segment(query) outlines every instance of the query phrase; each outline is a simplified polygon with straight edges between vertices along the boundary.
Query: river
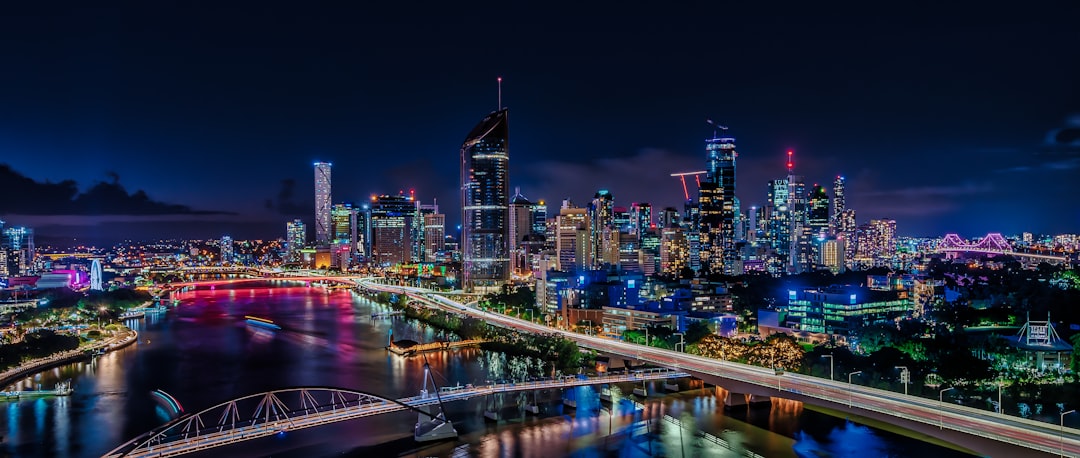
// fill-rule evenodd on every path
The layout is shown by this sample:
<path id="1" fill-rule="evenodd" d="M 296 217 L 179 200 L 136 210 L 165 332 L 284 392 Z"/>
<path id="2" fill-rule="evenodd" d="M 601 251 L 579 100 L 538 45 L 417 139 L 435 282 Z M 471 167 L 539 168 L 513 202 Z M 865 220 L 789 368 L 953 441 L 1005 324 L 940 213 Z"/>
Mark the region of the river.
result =
<path id="1" fill-rule="evenodd" d="M 371 320 L 372 314 L 386 309 L 353 292 L 294 283 L 242 284 L 185 292 L 179 306 L 166 313 L 126 322 L 140 333 L 139 343 L 86 362 L 66 365 L 25 379 L 21 387 L 51 386 L 59 380 L 72 380 L 73 396 L 3 402 L 4 415 L 0 415 L 0 453 L 9 456 L 93 457 L 168 421 L 166 412 L 150 396 L 158 388 L 174 396 L 189 413 L 244 395 L 293 386 L 335 386 L 396 398 L 416 395 L 423 384 L 423 357 L 402 358 L 383 350 L 389 337 L 427 342 L 439 337 L 432 328 L 400 318 Z M 715 389 L 700 388 L 641 400 L 643 411 L 624 401 L 612 408 L 598 403 L 594 388 L 578 388 L 578 409 L 562 407 L 557 392 L 506 395 L 447 404 L 447 414 L 460 434 L 459 440 L 418 445 L 411 436 L 416 414 L 397 413 L 298 431 L 205 452 L 202 456 L 263 456 L 304 457 L 333 456 L 511 456 L 534 457 L 563 456 L 736 456 L 731 452 L 701 440 L 697 435 L 705 431 L 767 457 L 963 457 L 963 453 L 810 410 L 798 402 L 784 401 L 769 406 L 726 410 Z M 506 377 L 510 364 L 505 356 L 472 348 L 426 354 L 439 385 L 475 384 Z M 286 328 L 275 332 L 245 324 L 245 315 L 263 316 Z M 525 416 L 517 404 L 531 398 L 542 404 L 540 416 Z M 486 406 L 501 406 L 502 420 L 494 424 L 482 418 Z M 665 415 L 683 420 L 683 427 L 662 419 Z M 619 387 L 629 397 L 632 386 Z M 657 383 L 649 392 L 661 392 Z"/>

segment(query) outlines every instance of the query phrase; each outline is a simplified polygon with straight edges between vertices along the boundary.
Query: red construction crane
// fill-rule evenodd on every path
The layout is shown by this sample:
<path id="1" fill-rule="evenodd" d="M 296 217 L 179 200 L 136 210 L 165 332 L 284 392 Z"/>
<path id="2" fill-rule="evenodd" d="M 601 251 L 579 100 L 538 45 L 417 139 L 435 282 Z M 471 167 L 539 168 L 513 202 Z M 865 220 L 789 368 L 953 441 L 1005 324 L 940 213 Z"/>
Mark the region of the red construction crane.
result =
<path id="1" fill-rule="evenodd" d="M 696 171 L 692 172 L 672 173 L 671 176 L 674 177 L 680 177 L 684 191 L 685 196 L 688 201 L 690 199 L 686 182 L 684 177 L 691 175 L 695 176 L 695 179 L 699 188 L 700 188 L 700 180 L 699 175 L 708 173 L 705 171 Z"/>

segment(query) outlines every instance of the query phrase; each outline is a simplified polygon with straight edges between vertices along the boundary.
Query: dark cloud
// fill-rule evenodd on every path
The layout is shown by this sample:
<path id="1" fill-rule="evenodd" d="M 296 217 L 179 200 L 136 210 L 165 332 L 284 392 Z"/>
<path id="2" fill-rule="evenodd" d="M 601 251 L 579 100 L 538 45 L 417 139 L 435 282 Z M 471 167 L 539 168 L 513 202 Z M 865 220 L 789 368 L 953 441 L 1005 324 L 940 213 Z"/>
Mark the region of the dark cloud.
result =
<path id="1" fill-rule="evenodd" d="M 1017 165 L 998 170 L 998 172 L 1027 172 L 1048 171 L 1053 172 L 1080 169 L 1080 114 L 1075 114 L 1066 118 L 1062 126 L 1052 129 L 1045 135 L 1042 145 L 1036 153 L 1027 155 L 1024 161 Z M 1017 157 L 1025 158 L 1022 154 Z"/>
<path id="2" fill-rule="evenodd" d="M 290 216 L 307 215 L 314 213 L 313 207 L 309 207 L 296 202 L 295 195 L 296 181 L 293 179 L 283 179 L 281 182 L 281 187 L 276 197 L 272 199 L 267 199 L 265 203 L 265 207 L 282 215 Z"/>
<path id="3" fill-rule="evenodd" d="M 47 182 L 38 182 L 19 173 L 6 164 L 0 164 L 0 195 L 10 196 L 0 201 L 0 214 L 41 215 L 185 215 L 212 214 L 232 214 L 225 212 L 194 210 L 187 206 L 153 201 L 142 189 L 129 194 L 119 182 L 119 175 L 114 172 L 108 173 L 111 183 L 99 182 L 84 193 L 79 194 L 77 183 L 72 180 L 65 180 L 58 183 Z"/>

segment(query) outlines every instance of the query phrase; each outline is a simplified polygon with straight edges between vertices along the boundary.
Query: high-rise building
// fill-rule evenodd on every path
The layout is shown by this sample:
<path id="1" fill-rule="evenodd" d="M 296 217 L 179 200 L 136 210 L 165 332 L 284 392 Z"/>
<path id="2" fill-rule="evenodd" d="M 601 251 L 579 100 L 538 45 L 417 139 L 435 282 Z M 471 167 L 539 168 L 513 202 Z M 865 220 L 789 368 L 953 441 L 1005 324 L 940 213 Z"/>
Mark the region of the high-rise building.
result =
<path id="1" fill-rule="evenodd" d="M 533 234 L 545 235 L 546 231 L 548 215 L 547 217 L 547 206 L 544 200 L 541 199 L 531 207 L 530 212 L 532 220 L 532 230 Z"/>
<path id="2" fill-rule="evenodd" d="M 680 223 L 680 218 L 678 210 L 673 207 L 665 207 L 658 217 L 658 228 L 678 227 Z"/>
<path id="3" fill-rule="evenodd" d="M 822 238 L 828 235 L 830 223 L 829 204 L 829 197 L 825 188 L 821 185 L 815 184 L 812 188 L 809 198 L 808 224 L 814 237 Z"/>
<path id="4" fill-rule="evenodd" d="M 34 269 L 34 264 L 36 252 L 34 241 L 34 233 L 33 229 L 24 227 L 11 227 L 3 229 L 4 241 L 6 242 L 7 256 L 7 275 L 14 276 L 31 274 Z"/>
<path id="5" fill-rule="evenodd" d="M 889 219 L 872 220 L 866 224 L 858 226 L 856 240 L 858 246 L 856 253 L 856 262 L 861 268 L 889 266 L 896 253 L 896 221 Z"/>
<path id="6" fill-rule="evenodd" d="M 463 289 L 468 292 L 491 289 L 499 286 L 509 278 L 509 187 L 509 145 L 508 110 L 500 108 L 480 121 L 467 136 L 461 147 L 462 237 L 461 243 L 462 257 Z"/>
<path id="7" fill-rule="evenodd" d="M 356 244 L 358 236 L 358 210 L 350 203 L 333 204 L 331 212 L 331 243 L 332 263 L 343 270 L 348 268 L 352 264 L 356 251 Z"/>
<path id="8" fill-rule="evenodd" d="M 738 254 L 735 247 L 736 240 L 735 231 L 736 216 L 735 199 L 736 150 L 734 137 L 719 137 L 715 136 L 706 141 L 706 157 L 707 173 L 699 188 L 700 227 L 699 254 L 702 267 L 711 273 L 738 274 Z"/>
<path id="9" fill-rule="evenodd" d="M 816 255 L 815 264 L 817 269 L 822 270 L 829 270 L 835 274 L 844 273 L 846 263 L 844 258 L 845 254 L 844 244 L 845 240 L 840 238 L 832 237 L 815 239 Z"/>
<path id="10" fill-rule="evenodd" d="M 594 196 L 588 207 L 590 239 L 589 245 L 591 250 L 587 260 L 587 265 L 594 268 L 599 268 L 605 264 L 616 264 L 618 259 L 612 260 L 612 246 L 614 241 L 616 253 L 618 240 L 612 240 L 617 236 L 617 232 L 614 228 L 614 205 L 612 193 L 605 189 L 600 189 Z"/>
<path id="11" fill-rule="evenodd" d="M 520 273 L 529 267 L 522 244 L 533 232 L 534 216 L 534 204 L 521 194 L 519 189 L 515 189 L 515 193 L 510 202 L 510 219 L 509 236 L 511 259 L 510 266 L 511 272 Z"/>
<path id="12" fill-rule="evenodd" d="M 438 259 L 438 254 L 445 249 L 445 214 L 437 213 L 424 214 L 424 228 L 425 262 L 436 262 Z"/>
<path id="13" fill-rule="evenodd" d="M 787 178 L 788 190 L 788 201 L 787 206 L 790 216 L 791 231 L 790 231 L 788 256 L 789 260 L 789 273 L 802 273 L 811 269 L 813 259 L 811 249 L 812 238 L 808 218 L 808 212 L 807 193 L 803 177 L 794 174 L 793 151 L 787 151 L 787 164 L 788 174 Z"/>
<path id="14" fill-rule="evenodd" d="M 681 275 L 683 270 L 689 266 L 689 247 L 688 242 L 685 236 L 685 230 L 678 227 L 667 227 L 662 229 L 661 233 L 660 252 L 660 258 L 661 272 L 666 275 L 677 276 Z"/>
<path id="15" fill-rule="evenodd" d="M 314 165 L 315 199 L 315 215 L 316 243 L 319 245 L 327 245 L 331 240 L 331 170 L 332 164 L 327 162 L 316 162 Z"/>
<path id="16" fill-rule="evenodd" d="M 555 244 L 558 266 L 558 270 L 569 272 L 575 272 L 583 270 L 587 265 L 587 259 L 590 252 L 589 221 L 586 209 L 564 206 L 556 218 L 557 224 L 556 229 Z"/>
<path id="17" fill-rule="evenodd" d="M 838 234 L 842 233 L 841 226 L 841 216 L 846 208 L 846 204 L 845 177 L 838 175 L 835 179 L 833 185 L 833 198 L 832 213 L 830 216 L 830 224 L 834 234 Z"/>
<path id="18" fill-rule="evenodd" d="M 631 233 L 641 239 L 644 234 L 651 228 L 653 223 L 652 208 L 649 203 L 633 203 L 630 209 L 631 229 Z"/>
<path id="19" fill-rule="evenodd" d="M 792 229 L 790 208 L 788 208 L 790 187 L 786 178 L 771 180 L 768 184 L 768 201 L 765 208 L 765 235 L 774 255 L 767 262 L 766 269 L 774 275 L 780 275 L 786 273 L 788 269 L 791 245 L 791 233 Z"/>
<path id="20" fill-rule="evenodd" d="M 225 264 L 229 264 L 234 262 L 234 242 L 231 236 L 225 235 L 219 240 L 220 259 L 220 263 Z"/>
<path id="21" fill-rule="evenodd" d="M 372 196 L 369 213 L 370 237 L 370 260 L 379 265 L 387 266 L 413 262 L 413 227 L 420 211 L 412 196 L 395 195 Z"/>
<path id="22" fill-rule="evenodd" d="M 286 223 L 286 240 L 287 262 L 299 262 L 301 259 L 301 250 L 305 247 L 307 234 L 305 225 L 301 219 L 297 219 Z"/>

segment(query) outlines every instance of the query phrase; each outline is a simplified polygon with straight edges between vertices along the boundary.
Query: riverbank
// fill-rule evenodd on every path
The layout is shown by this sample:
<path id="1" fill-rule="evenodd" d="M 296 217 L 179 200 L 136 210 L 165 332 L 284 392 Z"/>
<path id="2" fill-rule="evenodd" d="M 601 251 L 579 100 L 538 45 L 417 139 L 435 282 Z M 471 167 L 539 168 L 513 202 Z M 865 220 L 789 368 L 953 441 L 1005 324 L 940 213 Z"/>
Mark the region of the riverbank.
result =
<path id="1" fill-rule="evenodd" d="M 404 300 L 399 296 L 396 301 L 388 292 L 365 295 L 375 302 L 403 312 L 405 318 L 454 334 L 463 340 L 483 340 L 479 347 L 486 351 L 498 352 L 514 357 L 525 357 L 543 361 L 543 369 L 535 366 L 529 376 L 543 376 L 549 374 L 550 365 L 553 361 L 559 373 L 572 374 L 595 367 L 596 352 L 581 350 L 574 341 L 551 334 L 531 334 L 494 326 L 480 319 L 420 304 L 410 305 L 411 300 Z"/>
<path id="2" fill-rule="evenodd" d="M 127 328 L 122 335 L 76 349 L 25 362 L 15 367 L 0 373 L 0 387 L 6 388 L 20 379 L 29 375 L 44 371 L 62 365 L 90 358 L 99 350 L 110 351 L 126 347 L 136 342 L 138 338 L 138 333 Z"/>

